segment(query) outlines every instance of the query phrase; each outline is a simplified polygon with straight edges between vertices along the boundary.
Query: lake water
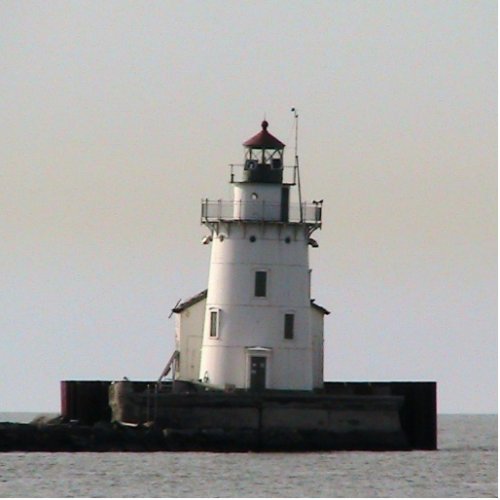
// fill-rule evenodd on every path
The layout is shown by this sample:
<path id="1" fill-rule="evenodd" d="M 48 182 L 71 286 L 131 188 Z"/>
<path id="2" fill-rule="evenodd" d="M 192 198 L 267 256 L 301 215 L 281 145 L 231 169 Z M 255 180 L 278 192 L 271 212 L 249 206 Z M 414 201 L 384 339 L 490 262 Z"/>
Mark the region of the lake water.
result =
<path id="1" fill-rule="evenodd" d="M 496 497 L 498 480 L 497 415 L 441 415 L 439 419 L 439 450 L 432 452 L 330 452 L 285 454 L 281 453 L 178 453 L 168 452 L 144 453 L 0 453 L 0 497 Z M 0 414 L 0 420 L 6 420 L 5 415 Z"/>

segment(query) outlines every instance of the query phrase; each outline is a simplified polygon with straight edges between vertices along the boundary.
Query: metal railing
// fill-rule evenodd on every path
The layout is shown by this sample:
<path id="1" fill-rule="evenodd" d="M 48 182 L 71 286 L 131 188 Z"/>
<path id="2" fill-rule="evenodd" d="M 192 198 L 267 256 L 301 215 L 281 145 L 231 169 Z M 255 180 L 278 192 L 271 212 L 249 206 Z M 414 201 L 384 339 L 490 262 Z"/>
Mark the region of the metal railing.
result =
<path id="1" fill-rule="evenodd" d="M 271 222 L 294 223 L 305 223 L 320 226 L 322 221 L 322 203 L 318 202 L 308 203 L 283 205 L 278 203 L 271 203 L 257 200 L 253 201 L 235 201 L 213 200 L 203 199 L 201 209 L 201 220 L 203 223 L 207 222 L 230 221 L 252 221 Z"/>

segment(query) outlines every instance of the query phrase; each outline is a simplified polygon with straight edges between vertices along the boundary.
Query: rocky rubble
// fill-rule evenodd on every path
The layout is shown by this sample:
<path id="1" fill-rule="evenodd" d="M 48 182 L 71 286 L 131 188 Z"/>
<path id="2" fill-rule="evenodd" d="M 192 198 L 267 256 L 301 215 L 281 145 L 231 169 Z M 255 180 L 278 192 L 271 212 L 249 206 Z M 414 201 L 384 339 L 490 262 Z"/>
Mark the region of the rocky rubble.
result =
<path id="1" fill-rule="evenodd" d="M 0 422 L 0 452 L 144 452 L 167 451 L 298 451 L 364 449 L 370 450 L 385 449 L 408 449 L 407 444 L 396 436 L 387 436 L 381 441 L 379 436 L 362 435 L 352 436 L 341 436 L 330 432 L 290 430 L 279 429 L 258 431 L 249 429 L 245 430 L 204 429 L 200 430 L 162 428 L 152 423 L 133 427 L 117 423 L 99 422 L 92 426 L 86 426 L 72 422 L 68 423 L 55 418 L 53 421 L 40 420 L 27 424 Z"/>

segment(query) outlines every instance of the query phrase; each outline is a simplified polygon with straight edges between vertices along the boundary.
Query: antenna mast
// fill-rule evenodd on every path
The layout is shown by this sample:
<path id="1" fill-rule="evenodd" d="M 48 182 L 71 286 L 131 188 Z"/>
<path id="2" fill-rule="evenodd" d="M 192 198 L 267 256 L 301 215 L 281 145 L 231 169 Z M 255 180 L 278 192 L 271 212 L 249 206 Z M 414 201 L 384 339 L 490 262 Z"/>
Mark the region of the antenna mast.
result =
<path id="1" fill-rule="evenodd" d="M 291 110 L 294 114 L 295 124 L 295 167 L 297 174 L 298 193 L 299 203 L 300 222 L 303 222 L 303 216 L 302 197 L 301 192 L 300 171 L 299 167 L 298 146 L 298 119 L 299 117 L 298 112 L 295 107 L 292 107 Z"/>

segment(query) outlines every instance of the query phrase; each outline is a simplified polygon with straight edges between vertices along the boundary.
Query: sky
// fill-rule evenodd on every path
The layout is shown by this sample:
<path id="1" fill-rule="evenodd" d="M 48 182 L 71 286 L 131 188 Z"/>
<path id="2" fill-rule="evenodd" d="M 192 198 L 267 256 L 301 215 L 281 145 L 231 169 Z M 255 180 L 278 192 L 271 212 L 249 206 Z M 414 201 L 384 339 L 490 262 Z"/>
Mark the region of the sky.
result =
<path id="1" fill-rule="evenodd" d="M 228 164 L 243 162 L 243 142 L 258 131 L 265 116 L 271 133 L 287 144 L 285 161 L 293 164 L 293 106 L 299 113 L 299 150 L 303 200 L 324 199 L 323 229 L 314 236 L 320 247 L 310 251 L 313 298 L 332 312 L 325 321 L 325 380 L 432 380 L 438 382 L 438 410 L 442 413 L 494 413 L 497 406 L 497 1 L 386 1 L 154 1 L 1 1 L 0 7 L 0 411 L 59 411 L 61 380 L 156 380 L 174 349 L 173 306 L 207 287 L 210 246 L 200 244 L 207 231 L 200 224 L 200 199 L 231 199 Z"/>

